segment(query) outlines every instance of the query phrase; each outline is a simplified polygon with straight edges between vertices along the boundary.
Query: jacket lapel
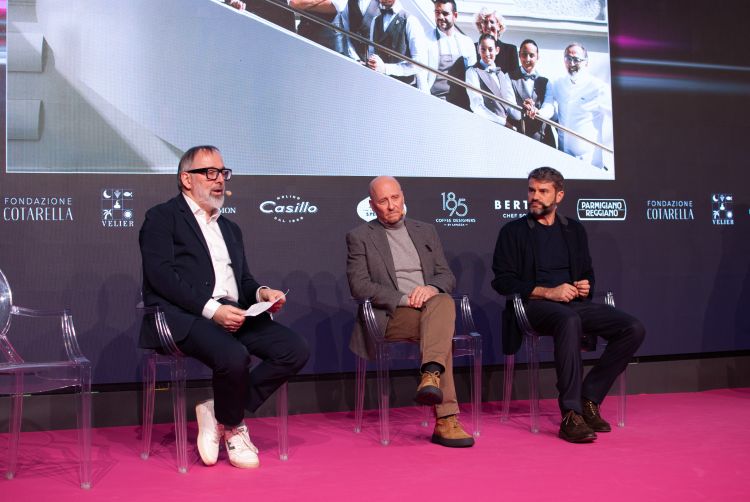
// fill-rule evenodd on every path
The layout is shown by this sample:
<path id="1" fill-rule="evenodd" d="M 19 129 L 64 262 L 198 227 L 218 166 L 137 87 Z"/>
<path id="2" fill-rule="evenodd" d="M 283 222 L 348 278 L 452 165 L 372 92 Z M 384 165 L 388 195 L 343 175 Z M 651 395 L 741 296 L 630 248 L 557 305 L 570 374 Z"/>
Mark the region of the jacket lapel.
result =
<path id="1" fill-rule="evenodd" d="M 398 288 L 398 285 L 395 271 L 395 267 L 391 251 L 388 242 L 385 229 L 382 225 L 375 220 L 369 224 L 371 231 L 371 239 L 375 247 L 382 257 L 387 272 L 393 283 L 394 287 Z"/>
<path id="2" fill-rule="evenodd" d="M 202 232 L 196 220 L 195 216 L 190 209 L 182 194 L 181 194 L 176 197 L 177 205 L 185 220 L 193 231 L 204 249 L 210 260 L 210 254 L 209 249 Z"/>

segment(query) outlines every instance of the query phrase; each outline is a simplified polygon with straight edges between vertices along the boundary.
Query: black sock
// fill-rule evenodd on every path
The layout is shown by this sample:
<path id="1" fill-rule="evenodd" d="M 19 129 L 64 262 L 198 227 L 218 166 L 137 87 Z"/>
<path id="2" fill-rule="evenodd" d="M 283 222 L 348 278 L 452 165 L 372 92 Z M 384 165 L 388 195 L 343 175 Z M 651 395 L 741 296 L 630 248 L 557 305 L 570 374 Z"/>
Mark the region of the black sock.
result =
<path id="1" fill-rule="evenodd" d="M 440 364 L 436 362 L 429 362 L 421 365 L 420 372 L 423 373 L 429 372 L 432 373 L 437 372 L 441 374 L 445 371 L 445 368 Z"/>

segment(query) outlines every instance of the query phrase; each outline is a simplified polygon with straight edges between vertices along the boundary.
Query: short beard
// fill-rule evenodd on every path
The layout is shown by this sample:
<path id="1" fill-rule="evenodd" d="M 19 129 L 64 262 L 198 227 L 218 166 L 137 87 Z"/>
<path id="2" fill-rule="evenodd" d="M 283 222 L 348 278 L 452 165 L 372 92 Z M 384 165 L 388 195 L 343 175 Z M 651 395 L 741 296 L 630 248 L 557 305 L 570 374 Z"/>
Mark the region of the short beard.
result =
<path id="1" fill-rule="evenodd" d="M 538 219 L 551 213 L 555 210 L 556 204 L 545 205 L 540 203 L 542 207 L 538 208 L 529 207 L 529 213 L 537 219 Z"/>
<path id="2" fill-rule="evenodd" d="M 223 195 L 219 196 L 215 196 L 211 194 L 209 194 L 208 199 L 209 205 L 213 208 L 217 210 L 220 210 L 223 206 L 225 200 L 225 196 Z"/>

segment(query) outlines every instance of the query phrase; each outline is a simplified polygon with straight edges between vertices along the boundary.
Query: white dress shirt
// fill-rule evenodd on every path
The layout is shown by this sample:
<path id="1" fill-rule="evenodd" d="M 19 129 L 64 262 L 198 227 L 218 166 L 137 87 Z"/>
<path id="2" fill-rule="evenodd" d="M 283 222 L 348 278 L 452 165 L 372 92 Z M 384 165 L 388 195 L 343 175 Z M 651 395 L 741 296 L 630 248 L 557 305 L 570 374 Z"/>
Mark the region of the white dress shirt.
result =
<path id="1" fill-rule="evenodd" d="M 609 88 L 606 84 L 586 71 L 571 78 L 568 74 L 555 81 L 552 91 L 557 108 L 558 119 L 560 124 L 590 139 L 611 147 L 611 138 L 604 138 L 604 124 L 605 118 L 611 120 L 612 111 L 611 98 Z M 602 150 L 575 136 L 559 131 L 560 149 L 569 154 L 597 167 L 604 167 Z"/>
<path id="2" fill-rule="evenodd" d="M 239 294 L 236 279 L 232 267 L 227 247 L 222 233 L 217 221 L 220 215 L 220 210 L 214 210 L 207 221 L 206 217 L 207 213 L 190 197 L 183 193 L 186 200 L 200 228 L 208 247 L 214 271 L 215 284 L 212 296 L 203 307 L 202 316 L 208 319 L 212 319 L 216 311 L 221 305 L 217 300 L 223 298 L 234 302 L 238 302 Z"/>

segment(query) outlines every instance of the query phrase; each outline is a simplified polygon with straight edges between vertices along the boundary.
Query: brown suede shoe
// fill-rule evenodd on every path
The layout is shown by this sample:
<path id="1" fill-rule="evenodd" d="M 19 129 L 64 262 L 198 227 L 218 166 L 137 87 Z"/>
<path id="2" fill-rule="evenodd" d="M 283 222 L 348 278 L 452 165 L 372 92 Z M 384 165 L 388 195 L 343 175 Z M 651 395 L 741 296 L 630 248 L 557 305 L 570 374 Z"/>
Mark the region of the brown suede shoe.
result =
<path id="1" fill-rule="evenodd" d="M 423 372 L 420 384 L 419 384 L 415 398 L 416 402 L 423 405 L 434 405 L 442 403 L 443 399 L 443 394 L 439 387 L 440 383 L 440 373 L 436 371 L 437 372 Z"/>
<path id="2" fill-rule="evenodd" d="M 561 423 L 559 433 L 560 438 L 572 443 L 588 443 L 594 441 L 597 437 L 595 432 L 587 425 L 582 416 L 577 413 L 573 410 L 569 410 L 564 416 Z"/>
<path id="3" fill-rule="evenodd" d="M 599 405 L 583 397 L 582 402 L 582 416 L 587 425 L 595 432 L 611 432 L 611 425 L 600 416 Z"/>
<path id="4" fill-rule="evenodd" d="M 437 419 L 433 434 L 431 440 L 433 443 L 448 447 L 469 447 L 474 445 L 474 437 L 464 431 L 458 420 L 457 415 L 452 415 Z"/>

